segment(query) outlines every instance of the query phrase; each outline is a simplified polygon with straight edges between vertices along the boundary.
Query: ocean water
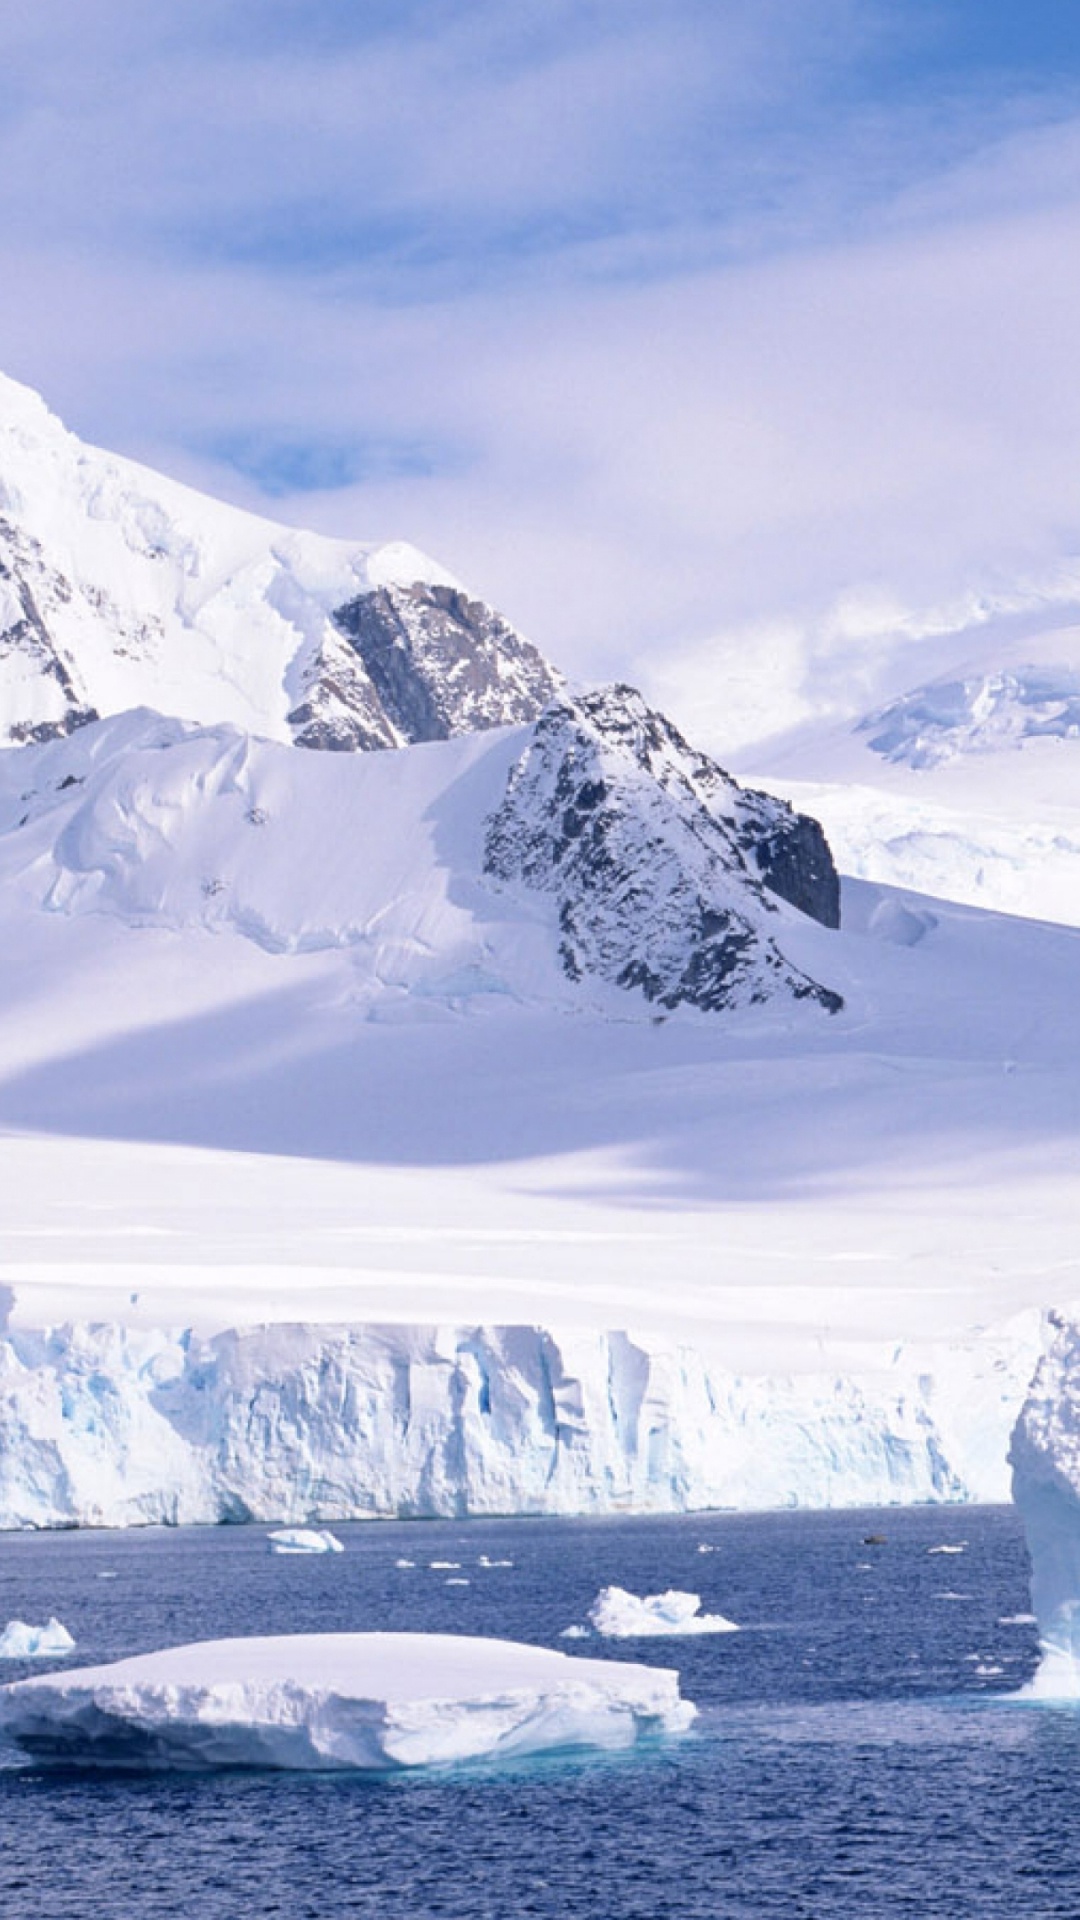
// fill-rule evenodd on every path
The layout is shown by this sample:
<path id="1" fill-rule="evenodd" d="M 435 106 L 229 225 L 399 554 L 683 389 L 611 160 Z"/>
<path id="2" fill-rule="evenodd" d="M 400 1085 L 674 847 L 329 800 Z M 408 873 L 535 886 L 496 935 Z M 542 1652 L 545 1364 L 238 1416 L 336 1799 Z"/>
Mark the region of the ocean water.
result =
<path id="1" fill-rule="evenodd" d="M 928 1509 L 879 1512 L 566 1521 L 403 1523 L 340 1527 L 344 1556 L 275 1558 L 260 1528 L 0 1536 L 0 1620 L 59 1616 L 77 1637 L 80 1665 L 200 1637 L 294 1631 L 386 1629 L 478 1632 L 676 1667 L 702 1718 L 691 1736 L 629 1756 L 553 1757 L 511 1767 L 372 1777 L 253 1774 L 75 1778 L 29 1769 L 0 1772 L 0 1915 L 6 1920 L 262 1920 L 435 1920 L 769 1920 L 1009 1920 L 1080 1916 L 1080 1709 L 1026 1706 L 1008 1697 L 1033 1673 L 1037 1655 L 1021 1526 L 1008 1509 Z M 735 1636 L 611 1643 L 560 1641 L 603 1584 L 645 1592 L 686 1587 L 743 1626 Z M 55 1663 L 3 1662 L 5 1680 Z M 457 1560 L 460 1570 L 433 1570 L 431 1560 Z M 514 1563 L 484 1569 L 480 1556 Z"/>

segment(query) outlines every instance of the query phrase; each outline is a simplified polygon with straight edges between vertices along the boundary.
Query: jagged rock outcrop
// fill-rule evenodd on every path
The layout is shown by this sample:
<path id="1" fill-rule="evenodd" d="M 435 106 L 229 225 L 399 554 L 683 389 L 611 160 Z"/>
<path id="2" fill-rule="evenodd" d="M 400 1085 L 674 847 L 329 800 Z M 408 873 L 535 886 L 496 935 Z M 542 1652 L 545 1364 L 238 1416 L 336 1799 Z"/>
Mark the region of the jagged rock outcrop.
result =
<path id="1" fill-rule="evenodd" d="M 552 894 L 558 901 L 561 960 L 568 977 L 593 975 L 624 988 L 638 988 L 660 1008 L 689 1004 L 707 1012 L 787 996 L 838 1011 L 841 997 L 788 962 L 773 937 L 782 930 L 782 913 L 770 891 L 770 873 L 781 879 L 772 892 L 811 903 L 825 924 L 836 925 L 836 876 L 819 828 L 763 795 L 746 793 L 714 763 L 690 748 L 674 727 L 629 687 L 618 686 L 573 699 L 559 699 L 545 711 L 511 774 L 506 798 L 487 825 L 485 870 L 500 882 Z"/>

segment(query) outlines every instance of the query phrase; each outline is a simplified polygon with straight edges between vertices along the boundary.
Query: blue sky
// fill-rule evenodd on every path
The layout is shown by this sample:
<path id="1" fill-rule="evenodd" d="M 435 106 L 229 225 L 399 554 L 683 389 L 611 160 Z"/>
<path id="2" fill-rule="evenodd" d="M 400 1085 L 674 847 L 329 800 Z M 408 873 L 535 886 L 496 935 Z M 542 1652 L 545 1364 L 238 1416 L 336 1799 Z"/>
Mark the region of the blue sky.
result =
<path id="1" fill-rule="evenodd" d="M 275 515 L 362 537 L 405 536 L 430 549 L 582 673 L 638 667 L 686 704 L 737 673 L 740 650 L 771 647 L 780 676 L 832 661 L 839 676 L 885 630 L 955 619 L 990 597 L 1054 596 L 1080 544 L 1080 409 L 1073 373 L 1080 204 L 1080 7 L 1070 0 L 597 0 L 192 0 L 168 9 L 115 0 L 13 0 L 0 20 L 0 366 L 39 388 L 78 432 Z"/>

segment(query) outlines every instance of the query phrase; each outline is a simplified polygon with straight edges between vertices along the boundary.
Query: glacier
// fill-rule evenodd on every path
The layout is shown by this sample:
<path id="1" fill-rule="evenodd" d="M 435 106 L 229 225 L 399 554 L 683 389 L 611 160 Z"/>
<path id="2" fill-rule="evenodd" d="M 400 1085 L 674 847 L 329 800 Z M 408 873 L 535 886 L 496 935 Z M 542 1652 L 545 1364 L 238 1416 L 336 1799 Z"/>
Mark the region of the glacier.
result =
<path id="1" fill-rule="evenodd" d="M 0 1732 L 36 1764 L 132 1770 L 256 1767 L 312 1771 L 381 1770 L 504 1759 L 583 1748 L 620 1749 L 648 1739 L 683 1733 L 697 1710 L 680 1696 L 678 1674 L 671 1670 L 584 1658 L 506 1641 L 464 1636 L 375 1633 L 268 1636 L 195 1643 L 88 1668 L 14 1682 L 0 1689 Z"/>
<path id="2" fill-rule="evenodd" d="M 555 1333 L 535 1327 L 291 1326 L 233 1329 L 212 1336 L 101 1324 L 35 1330 L 11 1326 L 0 1344 L 0 1407 L 6 1439 L 0 1462 L 0 1528 L 262 1522 L 304 1527 L 352 1519 L 519 1514 L 590 1514 L 1001 1499 L 1006 1494 L 1006 1440 L 1034 1363 L 1035 1326 L 1004 1341 L 982 1338 L 948 1349 L 882 1352 L 877 1368 L 838 1374 L 747 1375 L 691 1349 L 610 1334 Z"/>

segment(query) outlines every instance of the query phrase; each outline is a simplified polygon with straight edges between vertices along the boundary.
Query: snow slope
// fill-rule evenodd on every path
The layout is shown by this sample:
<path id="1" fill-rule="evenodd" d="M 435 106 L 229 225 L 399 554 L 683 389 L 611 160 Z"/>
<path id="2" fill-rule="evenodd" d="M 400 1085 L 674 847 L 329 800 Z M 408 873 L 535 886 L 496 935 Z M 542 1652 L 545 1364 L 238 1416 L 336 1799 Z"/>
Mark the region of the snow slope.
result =
<path id="1" fill-rule="evenodd" d="M 0 1689 L 0 1729 L 39 1765 L 146 1769 L 238 1767 L 383 1770 L 582 1748 L 624 1749 L 642 1739 L 684 1732 L 697 1711 L 680 1697 L 678 1675 L 673 1670 L 577 1657 L 511 1642 L 462 1636 L 388 1633 L 292 1635 L 198 1643 L 17 1682 Z"/>

